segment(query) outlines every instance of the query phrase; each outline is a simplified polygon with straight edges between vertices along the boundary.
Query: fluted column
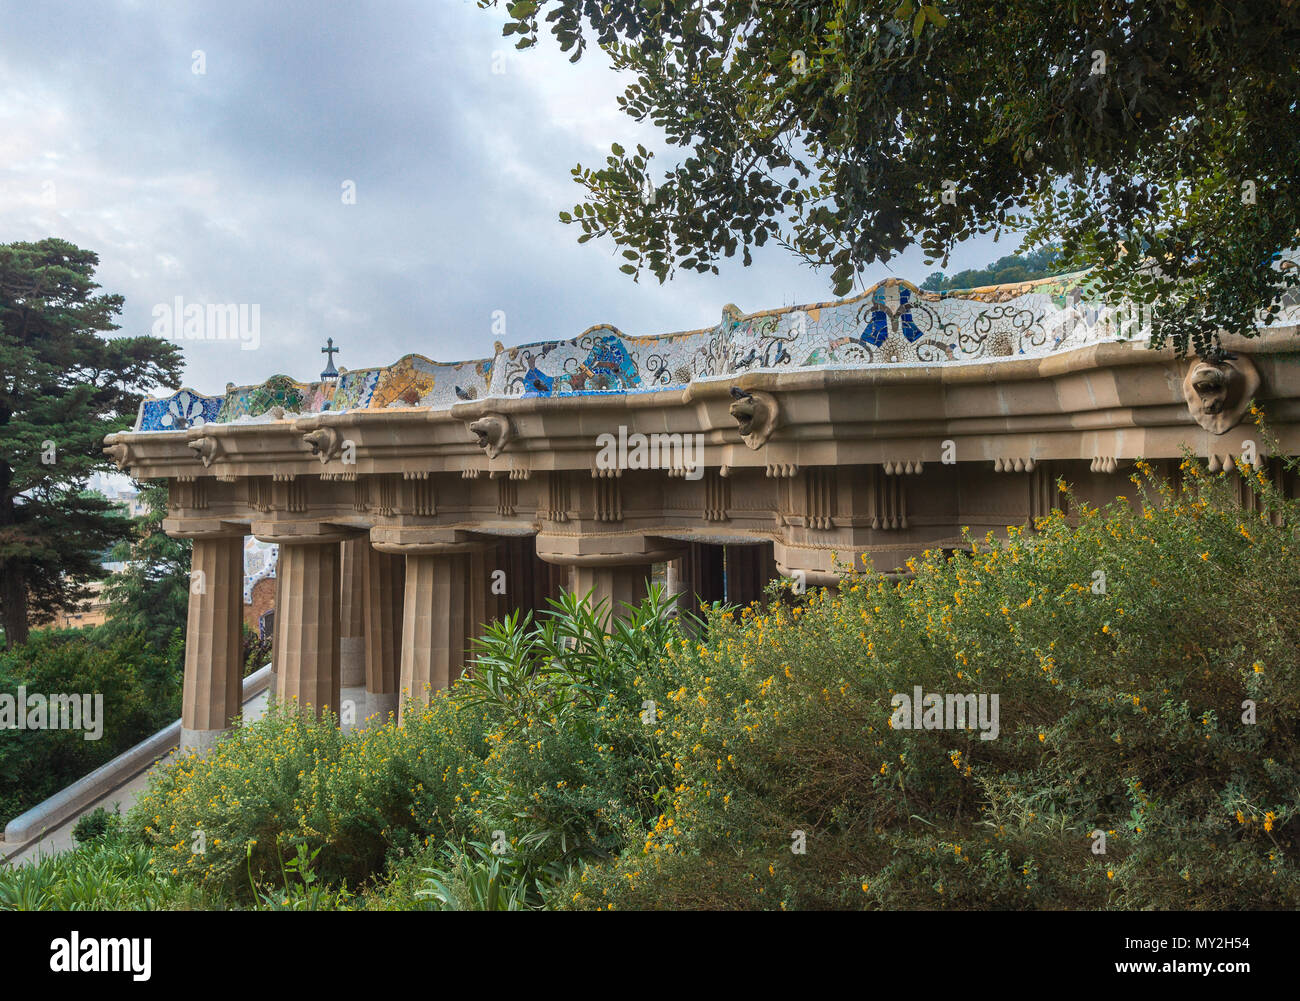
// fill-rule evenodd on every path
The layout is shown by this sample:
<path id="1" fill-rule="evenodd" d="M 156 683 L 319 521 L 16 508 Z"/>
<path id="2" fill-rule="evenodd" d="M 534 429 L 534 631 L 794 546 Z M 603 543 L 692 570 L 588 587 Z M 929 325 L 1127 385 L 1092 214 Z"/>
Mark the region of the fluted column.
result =
<path id="1" fill-rule="evenodd" d="M 647 593 L 647 581 L 652 567 L 647 564 L 634 565 L 602 566 L 573 566 L 573 592 L 581 598 L 591 592 L 589 603 L 594 608 L 603 600 L 605 604 L 604 612 L 607 616 L 621 618 L 626 616 L 627 610 L 623 607 L 623 603 L 639 605 Z"/>
<path id="2" fill-rule="evenodd" d="M 241 712 L 242 674 L 242 610 L 243 536 L 233 535 L 225 537 L 195 537 L 193 544 L 185 658 L 180 749 L 204 752 L 230 727 L 231 719 Z"/>
<path id="3" fill-rule="evenodd" d="M 446 689 L 459 677 L 465 661 L 469 558 L 465 551 L 435 554 L 411 554 L 406 557 L 405 594 L 403 614 L 400 683 L 400 698 L 426 705 L 432 692 Z"/>
<path id="4" fill-rule="evenodd" d="M 278 570 L 280 576 L 279 597 L 282 606 L 277 609 L 273 649 L 277 678 L 277 699 L 283 704 L 296 703 L 303 707 L 310 707 L 318 714 L 326 708 L 336 712 L 340 704 L 340 547 L 335 539 L 329 542 L 281 542 Z"/>
<path id="5" fill-rule="evenodd" d="M 339 542 L 341 587 L 340 600 L 340 724 L 346 730 L 361 724 L 368 714 L 366 695 L 366 586 L 372 552 L 368 538 L 363 537 Z"/>
<path id="6" fill-rule="evenodd" d="M 497 617 L 498 596 L 492 593 L 493 578 L 492 573 L 496 568 L 495 547 L 485 546 L 467 553 L 468 571 L 466 606 L 466 633 L 465 640 L 466 652 L 465 665 L 472 661 L 475 648 L 474 640 L 482 635 L 485 626 Z"/>
<path id="7" fill-rule="evenodd" d="M 639 605 L 646 597 L 653 564 L 681 559 L 685 547 L 679 542 L 636 533 L 562 536 L 539 533 L 535 538 L 536 551 L 539 559 L 560 568 L 567 568 L 569 575 L 567 587 L 570 592 L 589 601 L 592 608 L 604 601 L 604 615 L 608 618 L 625 618 L 628 614 L 624 604 Z"/>
<path id="8" fill-rule="evenodd" d="M 398 709 L 398 697 L 404 597 L 404 561 L 402 557 L 371 550 L 367 562 L 368 575 L 365 590 L 365 713 L 359 718 L 359 725 L 382 724 Z"/>

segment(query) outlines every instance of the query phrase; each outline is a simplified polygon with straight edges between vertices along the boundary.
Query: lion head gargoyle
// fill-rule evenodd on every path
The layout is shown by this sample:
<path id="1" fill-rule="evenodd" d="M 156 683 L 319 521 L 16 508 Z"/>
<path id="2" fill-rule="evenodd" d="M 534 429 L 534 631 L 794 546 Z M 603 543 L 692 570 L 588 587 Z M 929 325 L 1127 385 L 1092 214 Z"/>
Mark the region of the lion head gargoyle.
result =
<path id="1" fill-rule="evenodd" d="M 734 400 L 729 409 L 732 417 L 737 421 L 742 439 L 750 449 L 757 450 L 765 444 L 779 425 L 780 409 L 775 397 L 765 392 L 748 392 L 733 386 L 730 392 Z"/>
<path id="2" fill-rule="evenodd" d="M 1224 434 L 1241 420 L 1260 385 L 1260 378 L 1257 370 L 1250 358 L 1218 351 L 1191 362 L 1183 383 L 1183 393 L 1193 419 L 1202 427 L 1216 435 Z"/>
<path id="3" fill-rule="evenodd" d="M 467 428 L 477 439 L 479 446 L 484 449 L 489 459 L 494 459 L 504 451 L 512 436 L 512 429 L 508 418 L 497 414 L 489 414 L 469 423 Z"/>
<path id="4" fill-rule="evenodd" d="M 207 469 L 221 453 L 221 446 L 217 438 L 210 436 L 205 436 L 187 442 L 187 446 L 195 452 L 197 457 Z"/>
<path id="5" fill-rule="evenodd" d="M 322 427 L 304 434 L 303 439 L 311 447 L 312 453 L 318 457 L 323 466 L 338 455 L 340 450 L 342 441 L 340 433 L 334 427 Z"/>
<path id="6" fill-rule="evenodd" d="M 113 445 L 105 447 L 103 451 L 114 463 L 119 470 L 125 470 L 129 463 L 129 447 L 124 443 L 118 443 Z"/>

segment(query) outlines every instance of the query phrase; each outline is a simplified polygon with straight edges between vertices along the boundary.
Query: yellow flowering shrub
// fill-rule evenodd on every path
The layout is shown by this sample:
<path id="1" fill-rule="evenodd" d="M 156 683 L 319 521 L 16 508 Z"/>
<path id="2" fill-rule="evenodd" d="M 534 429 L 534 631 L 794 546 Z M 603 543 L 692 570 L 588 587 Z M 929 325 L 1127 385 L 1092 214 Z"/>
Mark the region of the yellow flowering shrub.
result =
<path id="1" fill-rule="evenodd" d="M 441 696 L 425 707 L 411 705 L 403 728 L 392 723 L 344 734 L 329 714 L 318 721 L 290 707 L 273 708 L 263 719 L 237 728 L 205 756 L 189 755 L 155 771 L 147 790 L 130 810 L 127 826 L 151 849 L 156 870 L 178 875 L 237 900 L 251 896 L 253 885 L 282 882 L 282 866 L 300 845 L 317 854 L 312 865 L 325 883 L 356 887 L 382 873 L 387 860 L 420 853 L 426 844 L 459 834 L 468 812 L 463 802 L 483 750 L 481 713 L 458 712 Z"/>
<path id="2" fill-rule="evenodd" d="M 785 592 L 738 615 L 711 613 L 706 640 L 669 647 L 665 674 L 677 686 L 662 724 L 675 778 L 661 819 L 614 858 L 585 863 L 556 899 L 569 907 L 1126 908 L 1300 907 L 1300 751 L 1296 720 L 1300 718 L 1300 508 L 1261 476 L 1211 475 L 1189 458 L 1177 489 L 1140 466 L 1140 496 L 1099 510 L 1080 503 L 1000 538 L 967 539 L 968 551 L 926 553 L 900 581 L 862 570 L 846 571 L 838 588 L 800 598 Z M 924 693 L 998 695 L 998 737 L 983 741 L 979 730 L 894 727 L 894 695 L 912 695 L 918 685 Z"/>

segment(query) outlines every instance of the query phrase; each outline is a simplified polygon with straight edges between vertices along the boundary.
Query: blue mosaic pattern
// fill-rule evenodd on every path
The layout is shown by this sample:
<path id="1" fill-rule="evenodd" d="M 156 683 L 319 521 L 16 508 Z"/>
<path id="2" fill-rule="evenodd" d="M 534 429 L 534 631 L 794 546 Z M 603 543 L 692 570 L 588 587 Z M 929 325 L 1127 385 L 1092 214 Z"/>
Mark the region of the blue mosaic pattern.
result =
<path id="1" fill-rule="evenodd" d="M 164 431 L 187 430 L 216 420 L 225 397 L 204 396 L 186 388 L 160 399 L 146 399 L 140 404 L 135 431 Z"/>

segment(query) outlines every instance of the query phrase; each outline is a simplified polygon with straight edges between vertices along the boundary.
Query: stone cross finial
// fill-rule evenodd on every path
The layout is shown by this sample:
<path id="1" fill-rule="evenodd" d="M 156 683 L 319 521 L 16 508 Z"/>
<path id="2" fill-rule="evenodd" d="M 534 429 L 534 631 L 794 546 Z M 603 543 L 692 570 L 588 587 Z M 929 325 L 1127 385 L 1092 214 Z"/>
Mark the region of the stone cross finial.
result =
<path id="1" fill-rule="evenodd" d="M 320 353 L 326 353 L 328 357 L 328 363 L 326 368 L 321 374 L 322 381 L 332 381 L 338 379 L 339 374 L 334 365 L 333 359 L 333 355 L 341 351 L 333 345 L 332 337 L 327 339 L 327 346 L 322 348 Z"/>

